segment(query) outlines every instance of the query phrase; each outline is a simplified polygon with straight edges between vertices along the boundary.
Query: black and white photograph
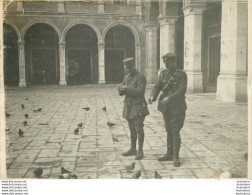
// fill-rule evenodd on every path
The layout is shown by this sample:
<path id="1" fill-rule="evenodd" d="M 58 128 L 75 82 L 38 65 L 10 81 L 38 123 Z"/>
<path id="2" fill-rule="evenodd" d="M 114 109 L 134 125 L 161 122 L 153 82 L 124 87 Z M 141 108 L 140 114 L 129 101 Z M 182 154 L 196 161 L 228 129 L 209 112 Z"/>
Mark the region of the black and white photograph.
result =
<path id="1" fill-rule="evenodd" d="M 32 0 L 7 0 L 1 2 L 3 11 L 2 24 L 2 51 L 1 97 L 2 105 L 1 143 L 1 177 L 11 179 L 143 179 L 248 179 L 252 151 L 249 147 L 249 112 L 248 101 L 252 90 L 248 59 L 248 16 L 251 11 L 247 1 L 143 0 L 64 0 L 57 1 Z"/>

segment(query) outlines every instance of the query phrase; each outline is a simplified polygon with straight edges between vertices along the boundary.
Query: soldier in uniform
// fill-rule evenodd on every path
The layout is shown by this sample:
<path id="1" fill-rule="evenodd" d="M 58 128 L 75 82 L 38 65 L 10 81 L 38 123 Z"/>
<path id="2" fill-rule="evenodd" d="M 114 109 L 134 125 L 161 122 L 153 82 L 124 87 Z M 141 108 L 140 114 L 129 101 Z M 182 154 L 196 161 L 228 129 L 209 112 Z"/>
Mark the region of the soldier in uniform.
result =
<path id="1" fill-rule="evenodd" d="M 149 114 L 148 108 L 147 107 L 147 103 L 144 96 L 145 92 L 146 84 L 146 80 L 145 76 L 140 73 L 136 70 L 134 62 L 134 58 L 128 58 L 123 60 L 125 69 L 129 73 L 124 77 L 122 85 L 118 87 L 119 95 L 125 95 L 123 112 L 123 116 L 128 122 L 129 130 L 130 128 L 131 147 L 128 151 L 121 154 L 124 156 L 136 156 L 135 159 L 138 160 L 142 159 L 144 156 L 143 150 L 144 136 L 144 122 L 145 116 Z M 138 152 L 136 149 L 136 144 L 138 138 Z"/>
<path id="2" fill-rule="evenodd" d="M 163 92 L 160 96 L 158 104 L 158 110 L 162 113 L 165 124 L 165 126 L 167 133 L 167 153 L 161 157 L 158 158 L 159 161 L 166 161 L 173 160 L 174 167 L 180 167 L 180 162 L 179 155 L 181 140 L 180 135 L 180 131 L 183 126 L 185 118 L 185 113 L 187 106 L 185 100 L 185 95 L 187 87 L 187 76 L 185 72 L 181 70 L 176 67 L 176 54 L 168 53 L 162 56 L 164 62 L 167 68 L 161 72 L 158 78 L 157 82 L 153 88 L 151 95 L 148 101 L 150 104 L 156 100 L 161 90 Z"/>

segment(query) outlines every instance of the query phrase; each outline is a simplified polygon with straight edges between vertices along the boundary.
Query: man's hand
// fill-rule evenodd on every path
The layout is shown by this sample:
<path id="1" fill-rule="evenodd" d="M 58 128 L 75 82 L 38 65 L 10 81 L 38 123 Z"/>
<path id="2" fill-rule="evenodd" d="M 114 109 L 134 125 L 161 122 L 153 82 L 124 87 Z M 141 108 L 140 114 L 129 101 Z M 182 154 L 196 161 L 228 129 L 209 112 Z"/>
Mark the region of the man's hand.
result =
<path id="1" fill-rule="evenodd" d="M 151 96 L 148 100 L 148 103 L 151 104 L 153 104 L 151 103 L 156 101 L 157 100 L 152 97 Z"/>
<path id="2" fill-rule="evenodd" d="M 161 102 L 161 104 L 167 104 L 169 102 L 170 98 L 169 97 L 165 97 Z"/>

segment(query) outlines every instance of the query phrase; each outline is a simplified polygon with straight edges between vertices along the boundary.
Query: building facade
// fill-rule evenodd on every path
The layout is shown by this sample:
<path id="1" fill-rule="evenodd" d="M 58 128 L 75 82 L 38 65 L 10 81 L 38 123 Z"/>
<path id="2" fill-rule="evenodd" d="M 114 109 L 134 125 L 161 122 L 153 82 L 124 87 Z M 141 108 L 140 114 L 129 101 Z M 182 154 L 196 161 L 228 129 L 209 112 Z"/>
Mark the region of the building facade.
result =
<path id="1" fill-rule="evenodd" d="M 160 57 L 167 52 L 177 53 L 177 66 L 187 72 L 188 78 L 188 93 L 207 92 L 216 92 L 216 98 L 223 101 L 234 102 L 247 101 L 247 50 L 248 8 L 246 2 L 224 1 L 220 2 L 170 1 L 113 0 L 109 1 L 85 1 L 25 1 L 3 2 L 4 12 L 4 73 L 6 85 L 18 85 L 22 87 L 30 85 L 46 85 L 50 84 L 69 85 L 92 83 L 104 84 L 121 82 L 124 75 L 122 59 L 128 57 L 134 57 L 137 69 L 146 75 L 148 83 L 155 83 L 159 74 L 165 67 Z"/>

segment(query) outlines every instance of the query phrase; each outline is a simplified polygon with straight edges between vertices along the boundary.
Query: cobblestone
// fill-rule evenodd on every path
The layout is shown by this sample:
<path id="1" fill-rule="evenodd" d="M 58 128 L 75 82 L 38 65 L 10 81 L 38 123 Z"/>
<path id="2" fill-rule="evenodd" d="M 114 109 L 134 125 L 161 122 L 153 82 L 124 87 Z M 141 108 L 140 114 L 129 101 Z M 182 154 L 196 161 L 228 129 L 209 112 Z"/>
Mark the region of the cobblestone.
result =
<path id="1" fill-rule="evenodd" d="M 121 116 L 123 105 L 123 97 L 118 96 L 115 85 L 99 86 L 95 85 L 65 87 L 53 86 L 36 86 L 23 89 L 19 88 L 6 88 L 6 111 L 14 115 L 6 119 L 7 126 L 10 130 L 6 132 L 7 174 L 9 178 L 34 178 L 33 170 L 40 166 L 44 171 L 42 178 L 54 179 L 59 177 L 62 166 L 76 174 L 80 178 L 85 179 L 89 178 L 94 179 L 132 179 L 132 173 L 127 173 L 124 166 L 136 161 L 136 170 L 142 170 L 142 179 L 152 179 L 156 169 L 164 178 L 170 179 L 179 178 L 217 178 L 222 172 L 227 170 L 231 172 L 233 176 L 239 178 L 246 177 L 247 165 L 243 155 L 247 150 L 247 138 L 248 134 L 247 127 L 247 104 L 226 103 L 215 100 L 215 93 L 187 95 L 188 108 L 184 127 L 181 131 L 182 142 L 181 147 L 181 167 L 173 167 L 172 161 L 166 162 L 156 161 L 159 156 L 166 152 L 166 134 L 161 114 L 156 109 L 157 104 L 149 105 L 150 115 L 145 118 L 145 130 L 144 159 L 137 161 L 132 157 L 124 157 L 120 154 L 129 148 L 130 141 L 127 123 Z M 74 130 L 81 121 L 83 125 L 78 135 L 74 135 Z M 22 124 L 25 113 L 29 114 L 27 127 Z M 35 113 L 31 110 L 35 107 L 41 107 L 43 111 Z M 106 125 L 108 120 L 118 125 L 110 128 Z M 18 132 L 19 127 L 24 131 L 24 137 L 19 137 Z M 113 141 L 112 136 L 117 136 L 119 142 Z M 146 91 L 146 98 L 150 93 L 149 85 Z M 89 106 L 90 111 L 86 111 L 81 108 Z M 107 106 L 107 111 L 102 110 L 103 106 Z M 25 104 L 25 109 L 21 109 L 21 104 Z"/>

